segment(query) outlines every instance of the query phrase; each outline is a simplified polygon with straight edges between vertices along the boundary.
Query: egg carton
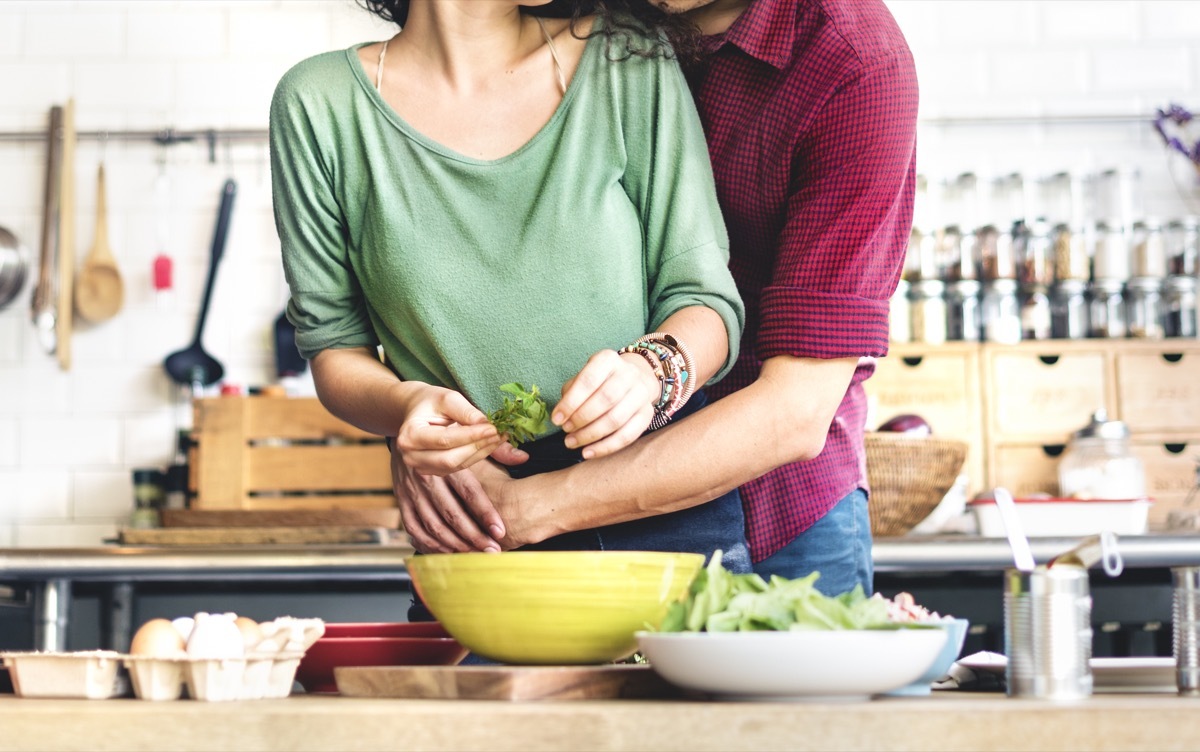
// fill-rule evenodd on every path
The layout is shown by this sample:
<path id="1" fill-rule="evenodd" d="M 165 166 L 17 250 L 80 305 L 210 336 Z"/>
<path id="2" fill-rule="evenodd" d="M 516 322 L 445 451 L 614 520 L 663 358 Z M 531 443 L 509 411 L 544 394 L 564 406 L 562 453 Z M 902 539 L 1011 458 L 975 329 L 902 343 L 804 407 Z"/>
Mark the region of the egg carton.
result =
<path id="1" fill-rule="evenodd" d="M 281 698 L 289 696 L 303 652 L 290 652 L 252 654 L 237 658 L 155 657 L 135 655 L 120 656 L 131 677 L 135 697 L 142 700 L 167 701 L 187 697 L 202 701 L 224 701 L 254 699 Z"/>
<path id="2" fill-rule="evenodd" d="M 15 694 L 20 697 L 78 699 L 107 699 L 121 693 L 117 676 L 121 655 L 115 651 L 98 650 L 67 652 L 0 652 L 0 658 L 9 670 Z"/>

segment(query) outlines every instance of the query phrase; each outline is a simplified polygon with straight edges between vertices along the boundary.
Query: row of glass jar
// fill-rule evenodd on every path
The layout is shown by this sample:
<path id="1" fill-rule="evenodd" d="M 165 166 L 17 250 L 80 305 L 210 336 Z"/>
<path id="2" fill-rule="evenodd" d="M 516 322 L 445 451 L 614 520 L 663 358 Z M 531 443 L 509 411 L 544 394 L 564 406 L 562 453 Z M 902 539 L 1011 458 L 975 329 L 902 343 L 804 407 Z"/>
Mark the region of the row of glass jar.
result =
<path id="1" fill-rule="evenodd" d="M 1162 224 L 1153 220 L 1136 221 L 1129 229 L 1101 220 L 1076 229 L 1064 224 L 1051 226 L 1041 219 L 1031 223 L 1017 222 L 1008 230 L 989 225 L 967 232 L 954 224 L 932 234 L 912 229 L 903 277 L 911 282 L 926 280 L 956 281 L 963 280 L 1016 280 L 1022 287 L 1049 286 L 1061 281 L 1117 280 L 1124 282 L 1134 277 L 1164 277 L 1168 275 L 1195 275 L 1200 264 L 1200 221 L 1193 217 Z"/>
<path id="2" fill-rule="evenodd" d="M 939 344 L 949 341 L 982 341 L 1011 344 L 1025 340 L 1101 338 L 1132 338 L 1197 337 L 1197 290 L 1200 280 L 1191 275 L 1173 275 L 1166 277 L 1135 277 L 1126 282 L 1110 280 L 1063 280 L 1051 286 L 1020 286 L 1015 280 L 999 279 L 988 281 L 901 280 L 891 303 L 891 341 Z"/>

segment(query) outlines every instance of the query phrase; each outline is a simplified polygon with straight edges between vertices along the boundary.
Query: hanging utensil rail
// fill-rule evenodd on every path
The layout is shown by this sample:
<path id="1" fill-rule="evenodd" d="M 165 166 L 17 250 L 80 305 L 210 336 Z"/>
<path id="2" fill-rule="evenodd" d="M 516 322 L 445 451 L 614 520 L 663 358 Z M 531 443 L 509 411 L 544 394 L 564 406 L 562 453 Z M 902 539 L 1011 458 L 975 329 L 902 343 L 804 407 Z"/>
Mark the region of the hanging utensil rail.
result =
<path id="1" fill-rule="evenodd" d="M 139 141 L 152 142 L 161 146 L 170 146 L 187 143 L 206 142 L 210 162 L 216 162 L 216 145 L 218 141 L 233 142 L 262 142 L 267 140 L 269 132 L 265 129 L 185 129 L 166 128 L 154 130 L 102 130 L 80 131 L 76 133 L 76 140 L 99 141 Z M 43 131 L 0 131 L 0 143 L 9 142 L 17 143 L 45 141 L 48 135 Z"/>

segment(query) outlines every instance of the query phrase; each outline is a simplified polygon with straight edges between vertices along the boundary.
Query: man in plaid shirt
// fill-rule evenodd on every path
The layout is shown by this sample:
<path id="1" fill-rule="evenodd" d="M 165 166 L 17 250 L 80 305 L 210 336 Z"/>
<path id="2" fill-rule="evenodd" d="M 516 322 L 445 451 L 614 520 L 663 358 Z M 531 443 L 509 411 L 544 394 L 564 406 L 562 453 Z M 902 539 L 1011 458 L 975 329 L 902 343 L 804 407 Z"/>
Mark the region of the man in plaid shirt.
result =
<path id="1" fill-rule="evenodd" d="M 862 384 L 888 346 L 888 303 L 899 278 L 911 225 L 915 185 L 916 75 L 909 48 L 882 0 L 656 0 L 670 11 L 687 13 L 704 35 L 705 60 L 690 77 L 709 145 L 720 201 L 730 238 L 731 268 L 748 312 L 738 363 L 724 380 L 707 388 L 713 402 L 692 416 L 647 435 L 622 452 L 582 462 L 569 469 L 509 482 L 480 463 L 476 472 L 483 483 L 466 473 L 428 481 L 427 500 L 438 513 L 439 550 L 497 550 L 537 542 L 558 534 L 687 508 L 740 486 L 753 562 L 759 574 L 798 577 L 819 570 L 818 586 L 829 595 L 872 585 L 871 544 L 863 441 L 866 401 Z"/>

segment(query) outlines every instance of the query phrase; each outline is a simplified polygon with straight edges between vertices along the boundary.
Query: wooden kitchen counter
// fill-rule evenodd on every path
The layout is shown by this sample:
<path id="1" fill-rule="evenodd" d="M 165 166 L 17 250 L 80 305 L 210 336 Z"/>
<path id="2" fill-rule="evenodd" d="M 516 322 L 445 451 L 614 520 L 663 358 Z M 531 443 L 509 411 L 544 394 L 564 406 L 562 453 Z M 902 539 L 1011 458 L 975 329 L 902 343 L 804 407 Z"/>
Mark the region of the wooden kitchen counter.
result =
<path id="1" fill-rule="evenodd" d="M 932 697 L 879 699 L 869 702 L 821 703 L 700 702 L 638 700 L 523 702 L 364 699 L 329 696 L 295 696 L 287 699 L 213 703 L 184 700 L 154 703 L 129 699 L 95 700 L 44 700 L 0 696 L 0 749 L 117 751 L 214 750 L 476 750 L 487 751 L 650 750 L 654 752 L 722 750 L 1200 750 L 1200 698 L 1180 698 L 1173 694 L 1099 695 L 1071 705 L 1005 697 L 1001 694 L 935 692 Z"/>

